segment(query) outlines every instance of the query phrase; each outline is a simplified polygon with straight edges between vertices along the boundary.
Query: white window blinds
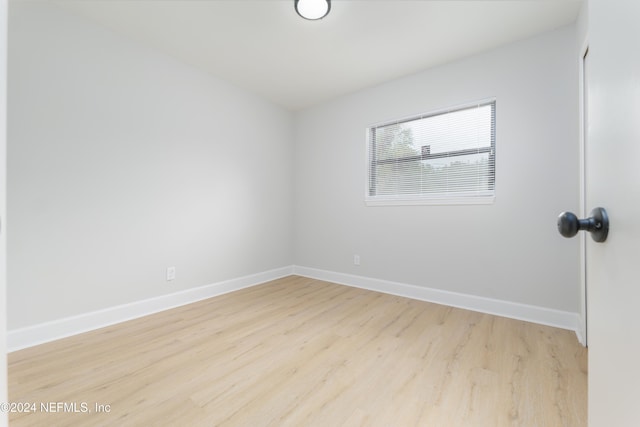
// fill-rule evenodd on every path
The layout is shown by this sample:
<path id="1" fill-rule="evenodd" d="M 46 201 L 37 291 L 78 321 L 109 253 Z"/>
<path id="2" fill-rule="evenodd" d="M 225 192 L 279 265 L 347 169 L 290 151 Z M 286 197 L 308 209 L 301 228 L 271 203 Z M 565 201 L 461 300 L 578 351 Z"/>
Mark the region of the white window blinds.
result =
<path id="1" fill-rule="evenodd" d="M 382 201 L 405 200 L 409 201 L 455 199 L 460 203 L 474 203 L 480 200 L 493 200 L 495 185 L 495 99 L 450 110 L 433 113 L 371 127 L 368 132 L 369 158 L 369 175 L 367 201 Z"/>

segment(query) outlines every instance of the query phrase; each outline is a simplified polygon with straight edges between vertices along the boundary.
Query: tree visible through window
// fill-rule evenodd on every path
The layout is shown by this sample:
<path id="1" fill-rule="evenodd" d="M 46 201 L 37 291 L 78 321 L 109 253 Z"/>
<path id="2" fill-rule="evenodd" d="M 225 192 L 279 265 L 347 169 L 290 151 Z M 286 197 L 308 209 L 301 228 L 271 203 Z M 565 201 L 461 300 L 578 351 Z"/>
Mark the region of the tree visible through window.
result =
<path id="1" fill-rule="evenodd" d="M 403 199 L 412 200 L 454 198 L 464 199 L 493 198 L 495 186 L 495 100 L 443 112 L 424 115 L 400 121 L 380 125 L 369 128 L 369 180 L 368 201 Z"/>

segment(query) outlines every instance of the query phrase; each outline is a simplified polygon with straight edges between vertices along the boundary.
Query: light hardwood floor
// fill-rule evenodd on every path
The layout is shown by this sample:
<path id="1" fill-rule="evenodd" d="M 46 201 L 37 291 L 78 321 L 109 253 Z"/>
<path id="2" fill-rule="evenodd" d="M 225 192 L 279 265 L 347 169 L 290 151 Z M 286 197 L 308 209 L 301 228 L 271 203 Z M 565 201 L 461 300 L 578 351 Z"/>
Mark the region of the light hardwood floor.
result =
<path id="1" fill-rule="evenodd" d="M 10 413 L 10 426 L 164 426 L 536 426 L 585 426 L 587 413 L 587 351 L 577 341 L 573 332 L 352 288 L 294 276 L 128 322 L 9 354 L 9 401 L 37 404 L 36 413 Z M 52 406 L 63 412 L 43 413 L 41 403 L 75 403 L 77 412 L 69 412 L 74 406 Z"/>

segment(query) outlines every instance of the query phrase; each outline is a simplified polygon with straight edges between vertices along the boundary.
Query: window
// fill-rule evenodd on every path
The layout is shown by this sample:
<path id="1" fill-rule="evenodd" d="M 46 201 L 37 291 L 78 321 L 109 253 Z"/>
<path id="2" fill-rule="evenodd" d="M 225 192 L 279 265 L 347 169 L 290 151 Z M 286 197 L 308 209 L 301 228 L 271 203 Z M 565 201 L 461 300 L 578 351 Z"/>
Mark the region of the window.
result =
<path id="1" fill-rule="evenodd" d="M 495 193 L 495 100 L 491 100 L 374 126 L 368 129 L 369 163 L 368 190 L 366 200 L 369 205 L 384 204 L 492 203 Z"/>

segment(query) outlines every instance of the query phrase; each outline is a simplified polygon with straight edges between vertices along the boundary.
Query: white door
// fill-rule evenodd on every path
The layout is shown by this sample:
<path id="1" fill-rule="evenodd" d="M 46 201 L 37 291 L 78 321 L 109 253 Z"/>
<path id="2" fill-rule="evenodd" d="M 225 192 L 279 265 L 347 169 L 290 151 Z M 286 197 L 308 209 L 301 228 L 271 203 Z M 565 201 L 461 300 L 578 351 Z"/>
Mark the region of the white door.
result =
<path id="1" fill-rule="evenodd" d="M 589 238 L 587 267 L 588 285 L 589 364 L 589 426 L 594 427 L 640 427 L 640 23 L 640 0 L 589 0 L 589 132 L 587 142 L 587 202 L 590 208 L 601 206 L 607 209 L 611 223 L 608 239 L 605 243 L 593 243 Z"/>

